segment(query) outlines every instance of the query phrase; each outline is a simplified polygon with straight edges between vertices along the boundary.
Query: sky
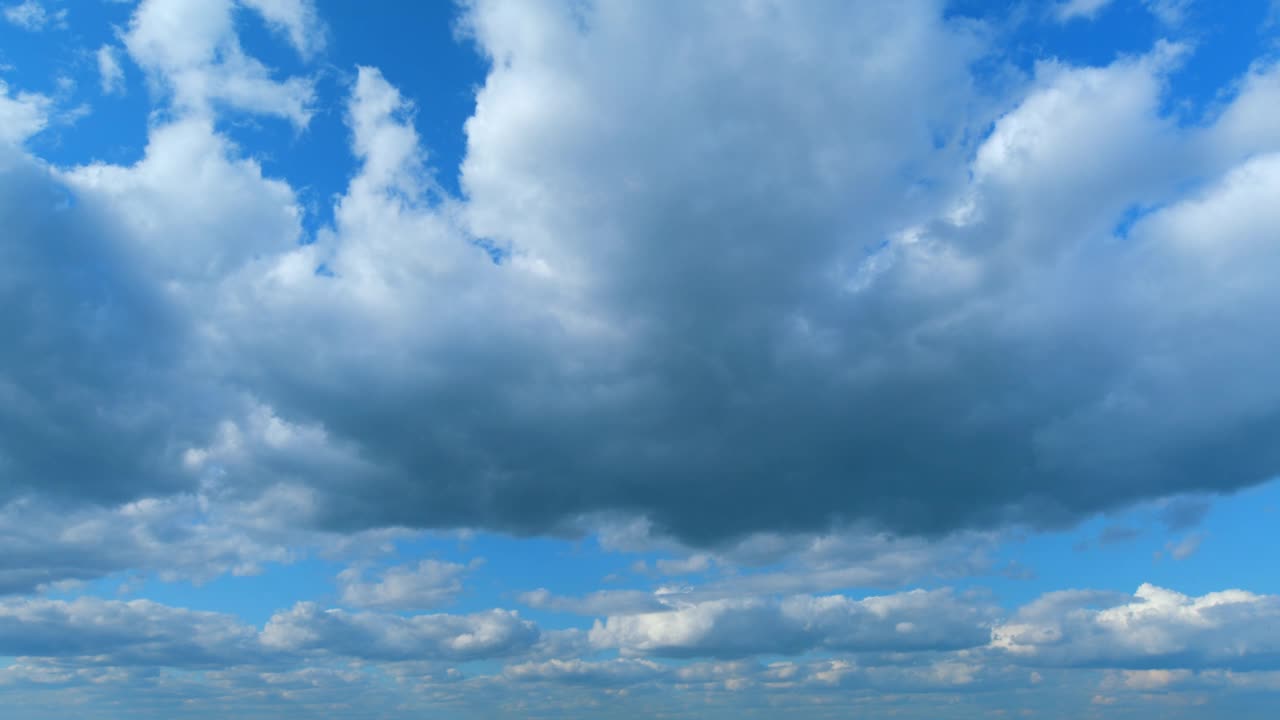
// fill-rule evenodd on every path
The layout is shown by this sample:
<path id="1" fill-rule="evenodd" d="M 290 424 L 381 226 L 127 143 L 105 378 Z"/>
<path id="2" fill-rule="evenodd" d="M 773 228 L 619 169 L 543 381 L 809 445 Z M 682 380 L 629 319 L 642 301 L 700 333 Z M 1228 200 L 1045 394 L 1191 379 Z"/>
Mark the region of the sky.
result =
<path id="1" fill-rule="evenodd" d="M 403 3 L 330 0 L 0 0 L 0 707 L 12 720 L 159 718 L 823 718 L 1268 719 L 1280 703 L 1280 324 L 1280 5 L 1270 0 L 899 0 L 880 2 L 525 0 Z"/>

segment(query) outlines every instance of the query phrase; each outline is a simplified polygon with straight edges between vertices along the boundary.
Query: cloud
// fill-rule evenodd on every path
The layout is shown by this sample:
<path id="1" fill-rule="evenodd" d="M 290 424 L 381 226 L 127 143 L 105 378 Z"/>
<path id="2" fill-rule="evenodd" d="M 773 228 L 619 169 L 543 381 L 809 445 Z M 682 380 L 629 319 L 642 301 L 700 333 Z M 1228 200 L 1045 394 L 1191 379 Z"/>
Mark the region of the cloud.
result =
<path id="1" fill-rule="evenodd" d="M 1055 5 L 1054 10 L 1055 17 L 1059 23 L 1064 23 L 1078 19 L 1092 20 L 1104 9 L 1111 4 L 1112 0 L 1063 0 Z"/>
<path id="2" fill-rule="evenodd" d="M 401 565 L 380 570 L 375 581 L 365 581 L 363 570 L 355 567 L 344 570 L 338 577 L 341 601 L 349 606 L 390 609 L 424 609 L 438 606 L 453 600 L 462 590 L 462 580 L 471 568 L 465 565 L 426 559 L 414 565 Z"/>
<path id="3" fill-rule="evenodd" d="M 991 646 L 1023 662 L 1042 666 L 1115 668 L 1141 670 L 1212 668 L 1238 670 L 1275 668 L 1280 658 L 1280 635 L 1271 629 L 1279 627 L 1280 597 L 1229 590 L 1193 597 L 1144 583 L 1133 596 L 1078 592 L 1049 593 L 1019 610 L 1014 618 L 993 628 Z"/>
<path id="4" fill-rule="evenodd" d="M 645 659 L 618 658 L 610 660 L 593 662 L 578 659 L 568 660 L 553 659 L 541 662 L 529 662 L 506 666 L 503 671 L 505 677 L 521 682 L 551 682 L 592 686 L 619 687 L 646 681 L 658 680 L 671 675 L 673 671 L 668 667 Z"/>
<path id="5" fill-rule="evenodd" d="M 541 4 L 469 6 L 465 26 L 493 64 L 468 123 L 462 199 L 440 191 L 413 123 L 413 105 L 374 68 L 359 68 L 345 112 L 358 169 L 335 205 L 333 225 L 304 238 L 296 193 L 223 135 L 211 114 L 228 107 L 307 121 L 310 87 L 304 78 L 280 80 L 238 46 L 232 4 L 155 0 L 139 6 L 124 37 L 128 53 L 170 94 L 141 162 L 55 170 L 17 159 L 6 180 L 3 297 L 44 297 L 3 321 L 22 344 L 5 353 L 4 458 L 14 489 L 113 505 L 219 483 L 234 495 L 288 487 L 298 500 L 279 521 L 337 532 L 394 526 L 479 527 L 518 533 L 580 532 L 592 518 L 619 517 L 720 555 L 753 537 L 819 537 L 833 529 L 930 536 L 1014 524 L 1052 528 L 1141 500 L 1238 488 L 1274 475 L 1272 365 L 1271 247 L 1275 138 L 1255 116 L 1272 87 L 1268 68 L 1253 68 L 1235 98 L 1203 127 L 1183 127 L 1162 113 L 1167 77 L 1188 51 L 1166 43 L 1100 68 L 1048 62 L 994 114 L 978 101 L 967 66 L 983 52 L 972 25 L 946 19 L 936 4 L 751 6 L 585 6 L 581 15 Z M 813 588 L 883 582 L 942 564 L 909 545 L 880 567 L 814 567 Z M 652 55 L 674 26 L 689 58 Z"/>
<path id="6" fill-rule="evenodd" d="M 12 94 L 8 85 L 0 80 L 0 146 L 4 144 L 20 144 L 46 127 L 52 103 L 51 99 L 41 94 L 25 92 L 17 92 Z M 3 158 L 6 166 L 0 166 L 0 169 L 8 170 L 7 166 L 12 162 L 9 158 Z M 0 147 L 0 152 L 6 151 Z"/>
<path id="7" fill-rule="evenodd" d="M 29 31 L 40 31 L 48 28 L 65 29 L 68 11 L 64 8 L 51 13 L 37 0 L 25 0 L 20 3 L 5 6 L 3 13 L 6 20 L 12 24 Z"/>
<path id="8" fill-rule="evenodd" d="M 1203 533 L 1193 533 L 1176 542 L 1172 541 L 1166 543 L 1165 549 L 1173 559 L 1181 561 L 1190 557 L 1198 551 L 1204 539 Z"/>
<path id="9" fill-rule="evenodd" d="M 145 600 L 111 601 L 83 597 L 71 601 L 51 600 L 37 598 L 0 600 L 0 653 L 10 656 L 81 658 L 86 662 L 105 666 L 224 667 L 262 659 L 255 630 L 242 624 L 230 615 L 173 608 Z"/>
<path id="10" fill-rule="evenodd" d="M 110 507 L 69 507 L 67 503 L 27 497 L 0 504 L 0 595 L 25 593 L 109 576 L 202 584 L 225 574 L 240 576 L 257 575 L 276 565 L 289 564 L 314 553 L 337 559 L 363 558 L 386 551 L 381 546 L 410 533 L 394 529 L 341 535 L 304 530 L 288 520 L 306 512 L 307 497 L 296 488 L 281 486 L 267 488 L 258 494 L 241 496 L 207 483 L 195 491 L 161 498 L 146 498 Z"/>
<path id="11" fill-rule="evenodd" d="M 287 36 L 292 46 L 304 59 L 308 59 L 325 48 L 326 40 L 326 29 L 319 17 L 312 0 L 240 0 L 244 5 L 258 12 L 273 29 Z"/>
<path id="12" fill-rule="evenodd" d="M 628 655 L 644 654 L 672 657 L 741 657 L 756 654 L 795 654 L 819 649 L 839 652 L 950 650 L 981 646 L 988 639 L 992 608 L 958 599 L 949 590 L 919 591 L 854 600 L 843 596 L 792 596 L 776 600 L 746 597 L 679 604 L 669 611 L 615 616 L 594 623 L 590 633 L 591 644 L 601 648 L 616 648 Z"/>
<path id="13" fill-rule="evenodd" d="M 1168 26 L 1178 26 L 1185 20 L 1192 4 L 1193 0 L 1144 0 L 1144 4 L 1148 11 L 1159 21 Z"/>
<path id="14" fill-rule="evenodd" d="M 260 631 L 229 614 L 174 608 L 147 600 L 124 601 L 82 597 L 70 601 L 39 598 L 0 599 L 0 651 L 9 656 L 52 659 L 72 665 L 110 667 L 230 668 L 243 665 L 284 670 L 314 657 L 386 661 L 419 660 L 470 661 L 524 654 L 541 636 L 536 626 L 513 612 L 495 609 L 466 615 L 401 615 L 323 610 L 315 603 L 302 603 L 274 614 Z"/>
<path id="15" fill-rule="evenodd" d="M 1208 499 L 1199 497 L 1185 497 L 1173 499 L 1163 504 L 1159 511 L 1159 518 L 1168 530 L 1175 532 L 1188 530 L 1199 526 L 1208 513 L 1211 504 Z"/>
<path id="16" fill-rule="evenodd" d="M 262 642 L 267 647 L 283 651 L 320 651 L 335 655 L 375 660 L 445 660 L 462 661 L 506 656 L 521 653 L 532 647 L 539 637 L 539 630 L 533 623 L 522 619 L 513 611 L 496 609 L 467 615 L 419 615 L 409 616 L 369 613 L 349 613 L 338 609 L 324 610 L 315 603 L 304 602 L 272 616 L 262 632 Z"/>
<path id="17" fill-rule="evenodd" d="M 119 52 L 114 46 L 104 45 L 99 48 L 96 54 L 102 92 L 106 94 L 124 93 L 124 73 L 120 63 Z"/>
<path id="18" fill-rule="evenodd" d="M 300 128 L 308 125 L 314 100 L 313 82 L 307 78 L 293 77 L 277 81 L 268 67 L 242 50 L 234 26 L 234 5 L 231 0 L 144 0 L 135 11 L 122 38 L 129 54 L 148 74 L 153 83 L 171 93 L 171 102 L 177 111 L 209 115 L 215 103 L 242 111 L 284 117 Z M 261 11 L 270 23 L 278 24 L 290 17 L 289 31 L 291 38 L 296 27 L 301 41 L 308 41 L 297 15 L 288 14 L 287 9 L 310 7 L 304 3 L 258 2 L 249 5 Z"/>

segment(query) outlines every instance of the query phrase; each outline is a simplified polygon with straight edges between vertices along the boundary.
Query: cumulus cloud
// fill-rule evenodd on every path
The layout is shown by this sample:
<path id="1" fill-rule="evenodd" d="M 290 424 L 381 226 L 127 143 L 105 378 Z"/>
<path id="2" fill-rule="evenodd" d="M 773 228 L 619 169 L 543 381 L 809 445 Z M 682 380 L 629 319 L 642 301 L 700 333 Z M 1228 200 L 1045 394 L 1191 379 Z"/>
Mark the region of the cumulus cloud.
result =
<path id="1" fill-rule="evenodd" d="M 435 607 L 450 601 L 463 590 L 462 580 L 471 569 L 466 565 L 427 559 L 413 565 L 403 565 L 381 569 L 374 580 L 366 580 L 364 569 L 352 567 L 345 570 L 338 576 L 341 600 L 344 604 L 357 607 L 403 609 L 422 609 Z"/>
<path id="2" fill-rule="evenodd" d="M 1213 421 L 1185 406 L 1162 383 L 1210 376 L 1212 361 L 1177 343 L 1196 323 L 1139 292 L 1192 285 L 1185 302 L 1214 291 L 1168 261 L 1180 220 L 1176 178 L 1196 166 L 1200 140 L 1160 113 L 1165 77 L 1187 50 L 1168 44 L 1098 69 L 1042 63 L 1031 88 L 977 148 L 967 183 L 926 134 L 878 116 L 876 108 L 918 107 L 923 115 L 956 113 L 954 90 L 907 96 L 931 82 L 883 88 L 850 71 L 824 84 L 822 111 L 750 113 L 752 121 L 713 137 L 683 132 L 705 116 L 695 87 L 716 87 L 722 109 L 782 95 L 770 79 L 807 75 L 769 60 L 787 33 L 749 40 L 732 69 L 720 58 L 670 67 L 671 79 L 617 94 L 617 81 L 641 61 L 648 10 L 594 7 L 585 24 L 534 3 L 519 11 L 478 4 L 471 13 L 471 30 L 495 62 L 468 127 L 467 203 L 433 206 L 404 102 L 373 70 L 360 73 L 349 114 L 363 169 L 341 202 L 336 230 L 309 252 L 335 275 L 275 287 L 257 303 L 273 332 L 236 322 L 255 345 L 283 332 L 300 297 L 351 299 L 331 306 L 339 324 L 364 327 L 362 351 L 432 358 L 426 370 L 389 364 L 376 379 L 356 352 L 322 353 L 322 338 L 252 350 L 275 368 L 261 390 L 282 413 L 313 419 L 381 463 L 386 491 L 335 506 L 329 522 L 476 524 L 544 532 L 597 510 L 646 515 L 657 529 L 702 545 L 765 529 L 797 531 L 860 518 L 904 533 L 1017 521 L 1050 526 L 1139 499 L 1258 482 L 1271 462 L 1260 443 L 1220 473 L 1194 471 L 1216 453 L 1206 431 L 1266 401 L 1229 393 Z M 892 14 L 900 42 L 926 42 L 964 58 L 966 37 L 910 3 L 857 20 L 872 28 Z M 913 226 L 912 181 L 893 187 L 898 161 L 935 178 L 938 216 Z M 821 26 L 846 26 L 814 11 L 778 10 L 770 22 L 797 34 L 799 45 L 825 48 Z M 747 147 L 772 147 L 773 171 L 741 183 L 747 169 L 728 171 Z M 1130 229 L 1131 244 L 1116 246 L 1112 229 L 1130 208 L 1169 204 Z M 893 70 L 960 89 L 954 63 Z M 466 240 L 474 234 L 509 248 L 505 264 L 494 266 Z M 856 164 L 786 166 L 816 153 L 815 137 L 830 140 L 821 157 L 860 158 Z M 745 13 L 681 28 L 749 28 L 765 19 Z M 399 308 L 449 302 L 451 318 L 418 315 L 410 325 Z M 1272 299 L 1254 296 L 1230 305 L 1244 323 Z M 873 138 L 898 150 L 892 159 L 852 144 Z M 661 123 L 629 124 L 642 107 L 662 107 Z M 370 377 L 358 397 L 331 377 Z M 559 63 L 566 49 L 600 59 L 586 66 Z M 950 466 L 969 468 L 963 489 L 948 480 Z M 1160 366 L 1151 353 L 1169 342 L 1178 350 Z M 289 359 L 290 353 L 326 359 L 327 367 Z M 883 102 L 838 105 L 872 92 Z M 431 478 L 475 477 L 465 486 Z M 521 102 L 533 88 L 548 102 Z M 832 66 L 862 62 L 835 54 Z M 476 312 L 485 322 L 453 325 Z M 786 93 L 808 92 L 788 80 Z"/>
<path id="3" fill-rule="evenodd" d="M 314 603 L 302 603 L 273 615 L 261 631 L 228 614 L 182 609 L 144 600 L 124 601 L 82 597 L 70 601 L 39 598 L 0 599 L 0 651 L 6 655 L 45 658 L 82 666 L 217 667 L 255 666 L 288 669 L 309 657 L 387 661 L 465 661 L 524 654 L 541 636 L 537 627 L 511 611 L 493 610 L 466 615 L 402 615 L 324 610 Z"/>
<path id="4" fill-rule="evenodd" d="M 1280 634 L 1275 631 L 1280 613 L 1280 597 L 1229 589 L 1194 597 L 1144 583 L 1131 597 L 1116 594 L 1066 591 L 1051 593 L 1020 609 L 1014 618 L 991 629 L 991 645 L 1022 662 L 1050 666 L 1123 668 L 1141 670 L 1216 668 L 1240 670 L 1274 669 L 1280 658 Z"/>
<path id="5" fill-rule="evenodd" d="M 112 601 L 83 597 L 71 601 L 51 600 L 37 598 L 0 600 L 0 653 L 11 656 L 79 658 L 91 663 L 108 666 L 142 665 L 172 667 L 224 667 L 262 659 L 255 631 L 230 615 L 173 608 L 146 600 Z"/>
<path id="6" fill-rule="evenodd" d="M 918 591 L 855 600 L 844 596 L 791 596 L 779 599 L 737 598 L 680 604 L 669 611 L 616 616 L 594 623 L 589 636 L 593 646 L 618 649 L 625 654 L 647 654 L 672 657 L 738 657 L 756 654 L 794 654 L 818 649 L 842 651 L 890 651 L 953 650 L 980 646 L 988 640 L 993 607 L 964 600 L 946 590 Z"/>
<path id="7" fill-rule="evenodd" d="M 539 662 L 528 662 L 506 666 L 503 672 L 506 677 L 519 682 L 552 682 L 596 686 L 616 687 L 660 679 L 673 673 L 669 667 L 645 659 L 618 658 L 604 661 L 585 661 L 578 659 L 567 660 L 555 659 Z"/>
<path id="8" fill-rule="evenodd" d="M 293 522 L 337 530 L 393 526 L 479 526 L 514 532 L 562 532 L 602 515 L 638 518 L 690 545 L 724 548 L 752 537 L 810 535 L 847 523 L 924 536 L 1012 522 L 1051 527 L 1138 500 L 1241 487 L 1274 474 L 1272 352 L 1270 277 L 1275 138 L 1260 119 L 1274 71 L 1258 66 L 1206 127 L 1183 127 L 1162 113 L 1167 75 L 1189 51 L 1168 43 L 1100 68 L 1045 62 L 995 118 L 977 101 L 967 66 L 983 52 L 971 25 L 946 19 L 936 3 L 662 6 L 471 5 L 464 26 L 493 63 L 468 126 L 463 199 L 447 197 L 433 181 L 408 102 L 375 68 L 359 69 L 346 113 L 359 170 L 335 206 L 334 223 L 304 245 L 295 191 L 236 148 L 209 117 L 220 105 L 307 122 L 311 86 L 302 78 L 279 80 L 238 46 L 232 4 L 150 0 L 138 8 L 123 39 L 130 56 L 164 89 L 175 113 L 157 122 L 141 162 L 55 170 L 17 159 L 8 171 L 1 294 L 46 298 L 5 319 L 21 343 L 4 356 L 6 488 L 112 503 L 189 490 L 211 478 L 247 496 L 275 486 L 296 488 Z M 304 27 L 305 4 L 255 4 L 284 28 Z M 654 54 L 658 35 L 694 55 Z M 822 583 L 872 583 L 892 569 Z"/>
<path id="9" fill-rule="evenodd" d="M 234 26 L 235 3 L 229 0 L 144 0 L 134 13 L 122 39 L 132 59 L 148 73 L 154 84 L 171 94 L 173 106 L 180 111 L 208 114 L 215 103 L 240 110 L 284 117 L 300 128 L 309 123 L 314 97 L 313 82 L 307 78 L 293 77 L 282 80 L 273 80 L 271 69 L 242 50 Z M 270 23 L 288 28 L 290 37 L 299 32 L 297 42 L 310 43 L 312 36 L 299 15 L 310 5 L 305 2 L 256 2 L 248 4 L 262 13 Z"/>
<path id="10" fill-rule="evenodd" d="M 304 602 L 272 616 L 262 632 L 261 640 L 266 647 L 285 651 L 320 651 L 336 655 L 375 660 L 472 660 L 516 654 L 530 649 L 539 638 L 539 630 L 533 623 L 522 619 L 515 612 L 497 609 L 466 615 L 446 615 L 442 614 L 405 616 L 373 613 L 351 613 L 336 609 L 325 610 L 315 603 Z"/>

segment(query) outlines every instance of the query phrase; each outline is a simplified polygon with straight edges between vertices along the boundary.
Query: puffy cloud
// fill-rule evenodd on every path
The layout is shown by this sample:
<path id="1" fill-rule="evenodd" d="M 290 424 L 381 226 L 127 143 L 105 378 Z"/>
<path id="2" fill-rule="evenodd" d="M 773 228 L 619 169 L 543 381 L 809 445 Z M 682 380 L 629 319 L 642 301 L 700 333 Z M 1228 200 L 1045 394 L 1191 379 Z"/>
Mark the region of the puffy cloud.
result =
<path id="1" fill-rule="evenodd" d="M 450 601 L 462 591 L 462 580 L 469 571 L 469 566 L 426 558 L 415 565 L 401 565 L 381 570 L 374 581 L 366 581 L 362 569 L 353 567 L 343 571 L 338 577 L 341 601 L 347 605 L 359 607 L 401 609 L 423 609 L 438 606 Z"/>
<path id="2" fill-rule="evenodd" d="M 47 124 L 52 102 L 48 97 L 37 93 L 17 92 L 11 95 L 9 86 L 0 80 L 0 152 L 7 152 L 3 144 L 18 144 L 42 130 Z M 12 160 L 0 156 L 0 169 L 6 169 Z"/>
<path id="3" fill-rule="evenodd" d="M 1199 161 L 1199 142 L 1161 113 L 1166 74 L 1186 53 L 1172 44 L 1096 69 L 1042 63 L 1028 93 L 976 148 L 968 184 L 960 154 L 936 149 L 931 132 L 878 114 L 963 119 L 961 61 L 935 66 L 912 52 L 884 56 L 921 82 L 889 87 L 855 69 L 879 52 L 874 42 L 855 56 L 841 55 L 823 29 L 848 26 L 966 58 L 971 43 L 921 4 L 868 9 L 680 10 L 716 18 L 659 23 L 653 9 L 589 6 L 581 18 L 533 3 L 519 10 L 479 4 L 470 11 L 472 33 L 495 62 L 468 127 L 465 204 L 433 198 L 403 99 L 373 70 L 360 72 L 349 113 L 362 169 L 341 201 L 333 234 L 279 266 L 303 268 L 322 259 L 334 277 L 302 276 L 272 285 L 235 328 L 269 368 L 257 390 L 283 415 L 316 422 L 381 464 L 372 478 L 385 492 L 354 493 L 337 477 L 326 522 L 456 524 L 548 532 L 596 512 L 647 516 L 654 528 L 706 546 L 765 529 L 791 533 L 855 519 L 911 534 L 1018 521 L 1050 526 L 1144 498 L 1235 487 L 1265 479 L 1272 461 L 1260 442 L 1218 473 L 1195 471 L 1214 454 L 1208 421 L 1158 384 L 1199 374 L 1194 349 L 1176 343 L 1203 328 L 1143 294 L 1196 286 L 1187 301 L 1212 290 L 1167 262 L 1174 233 L 1204 234 L 1178 214 L 1178 183 Z M 653 67 L 645 28 L 674 26 L 703 33 L 689 48 L 736 47 L 736 53 Z M 333 333 L 285 343 L 303 306 L 309 315 L 324 305 Z M 826 49 L 822 67 L 842 68 L 838 79 L 803 73 L 808 54 L 786 54 L 791 46 Z M 1131 227 L 1130 242 L 1119 246 L 1112 231 L 1129 209 L 1168 204 Z M 1246 323 L 1274 300 L 1259 294 L 1223 309 Z M 472 234 L 510 249 L 495 267 L 466 239 Z M 1220 398 L 1227 417 L 1267 401 L 1240 394 Z M 329 337 L 359 326 L 361 345 L 334 352 Z M 705 130 L 713 94 L 716 114 L 743 109 L 724 129 Z M 617 89 L 643 65 L 646 83 Z M 451 313 L 405 313 L 447 304 Z M 967 467 L 963 488 L 948 478 Z"/>
<path id="4" fill-rule="evenodd" d="M 432 181 L 406 99 L 372 67 L 359 70 L 346 112 L 360 169 L 336 205 L 333 225 L 302 246 L 295 193 L 236 150 L 204 112 L 221 103 L 305 121 L 306 100 L 238 49 L 231 4 L 153 1 L 139 7 L 124 38 L 130 55 L 172 91 L 177 117 L 154 127 L 146 158 L 131 167 L 96 165 L 50 174 L 34 163 L 16 164 L 3 210 L 14 239 L 57 234 L 58 243 L 7 243 L 0 294 L 46 298 L 5 321 L 24 342 L 4 357 L 7 483 L 111 503 L 190 488 L 211 477 L 248 496 L 270 486 L 298 488 L 295 521 L 337 530 L 395 525 L 485 527 L 518 532 L 564 532 L 595 516 L 639 517 L 690 545 L 728 547 L 746 537 L 822 533 L 834 524 L 864 521 L 877 530 L 926 534 L 1015 522 L 1049 527 L 1141 499 L 1246 486 L 1272 474 L 1270 377 L 1274 297 L 1268 289 L 1272 136 L 1232 114 L 1270 91 L 1261 67 L 1208 129 L 1184 129 L 1161 114 L 1166 75 L 1187 52 L 1171 44 L 1094 69 L 1045 62 L 984 138 L 973 130 L 991 119 L 975 100 L 967 65 L 982 52 L 969 23 L 947 19 L 938 3 L 672 6 L 474 4 L 465 25 L 493 64 L 468 127 L 463 199 L 446 197 Z M 888 570 L 816 580 L 833 588 L 892 575 Z M 60 259 L 73 251 L 99 271 L 77 274 Z M 262 11 L 290 28 L 299 4 Z M 1135 207 L 1139 217 L 1119 238 L 1112 230 Z M 685 54 L 655 54 L 659 35 Z M 1188 195 L 1180 180 L 1209 178 Z M 496 264 L 478 240 L 503 249 Z M 1213 385 L 1210 400 L 1185 390 Z"/>
<path id="5" fill-rule="evenodd" d="M 1104 593 L 1074 592 L 1049 593 L 1019 610 L 1014 618 L 993 628 L 991 645 L 1024 662 L 1047 666 L 1098 667 L 1157 670 L 1210 668 L 1227 669 L 1273 669 L 1280 660 L 1280 633 L 1275 631 L 1280 613 L 1280 597 L 1229 590 L 1192 597 L 1144 583 L 1131 598 Z"/>
<path id="6" fill-rule="evenodd" d="M 230 0 L 144 0 L 134 13 L 123 39 L 130 56 L 149 74 L 153 82 L 172 94 L 172 103 L 178 111 L 206 114 L 212 111 L 211 104 L 220 103 L 235 109 L 284 117 L 300 128 L 309 123 L 314 97 L 313 83 L 308 79 L 295 77 L 277 81 L 268 67 L 242 51 L 234 26 L 235 4 Z M 304 2 L 255 2 L 248 5 L 261 12 L 270 23 L 286 27 L 291 38 L 298 32 L 297 41 L 309 48 L 314 36 L 302 22 L 300 13 L 310 6 Z"/>
<path id="7" fill-rule="evenodd" d="M 679 657 L 737 657 L 755 654 L 795 654 L 819 649 L 863 652 L 941 650 L 977 647 L 988 641 L 993 613 L 992 607 L 960 599 L 947 590 L 919 591 L 856 600 L 842 596 L 792 596 L 780 599 L 737 598 L 680 604 L 670 611 L 616 616 L 594 623 L 589 639 L 597 647 L 619 648 L 624 653 Z"/>
<path id="8" fill-rule="evenodd" d="M 373 613 L 349 613 L 338 609 L 324 610 L 314 603 L 302 602 L 289 610 L 273 614 L 261 634 L 263 644 L 270 648 L 287 651 L 319 650 L 330 654 L 375 660 L 471 660 L 511 655 L 529 650 L 539 638 L 538 628 L 531 622 L 521 619 L 516 612 L 496 609 L 467 615 L 446 615 L 442 614 L 405 616 Z"/>

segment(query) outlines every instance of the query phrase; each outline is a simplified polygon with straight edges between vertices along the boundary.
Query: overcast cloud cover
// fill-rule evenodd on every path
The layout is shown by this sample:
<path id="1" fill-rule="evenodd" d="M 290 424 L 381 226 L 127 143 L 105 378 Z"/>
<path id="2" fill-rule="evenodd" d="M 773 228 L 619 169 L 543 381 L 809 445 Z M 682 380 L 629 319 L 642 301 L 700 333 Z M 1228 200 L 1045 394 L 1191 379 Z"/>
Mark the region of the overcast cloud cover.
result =
<path id="1" fill-rule="evenodd" d="M 1280 699 L 1280 578 L 1273 568 L 1280 471 L 1280 5 L 1254 0 L 1223 6 L 1205 0 L 790 2 L 477 1 L 417 8 L 289 0 L 148 0 L 97 5 L 28 0 L 3 6 L 0 43 L 0 700 L 10 717 L 786 717 L 1270 717 Z"/>

